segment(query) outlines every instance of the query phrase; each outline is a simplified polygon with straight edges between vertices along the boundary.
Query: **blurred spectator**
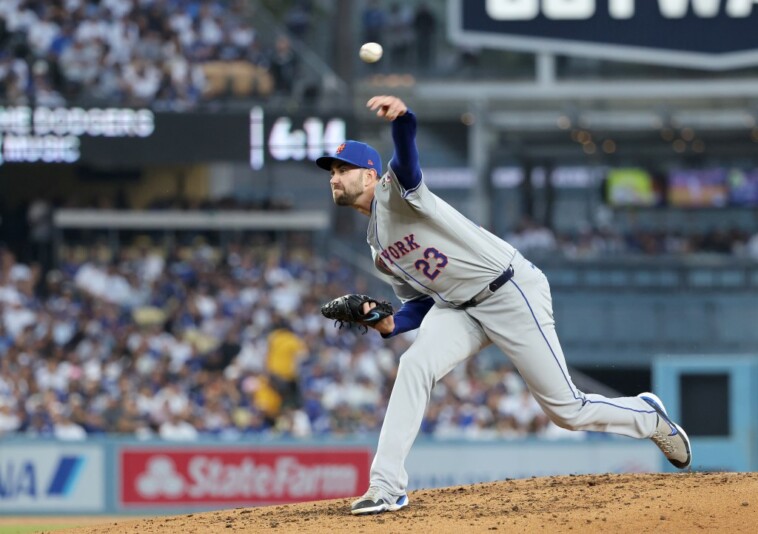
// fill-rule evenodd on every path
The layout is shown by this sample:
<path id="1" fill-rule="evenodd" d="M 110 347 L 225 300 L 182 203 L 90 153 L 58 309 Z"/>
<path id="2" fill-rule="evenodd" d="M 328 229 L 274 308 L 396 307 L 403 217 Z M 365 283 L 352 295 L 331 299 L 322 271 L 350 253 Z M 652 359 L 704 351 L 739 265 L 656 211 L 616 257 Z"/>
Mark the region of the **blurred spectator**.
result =
<path id="1" fill-rule="evenodd" d="M 413 25 L 415 32 L 415 37 L 417 68 L 423 72 L 428 70 L 434 66 L 435 62 L 435 50 L 437 22 L 435 16 L 427 2 L 421 1 L 417 7 L 414 16 Z"/>
<path id="2" fill-rule="evenodd" d="M 53 411 L 52 416 L 53 436 L 57 439 L 67 441 L 80 441 L 86 439 L 87 435 L 85 429 L 80 425 L 72 421 L 69 416 L 60 411 Z"/>
<path id="3" fill-rule="evenodd" d="M 414 12 L 410 5 L 393 2 L 390 6 L 387 21 L 385 34 L 391 67 L 394 72 L 401 72 L 410 67 L 411 54 L 414 36 Z"/>
<path id="4" fill-rule="evenodd" d="M 29 236 L 34 248 L 32 256 L 34 260 L 39 262 L 46 266 L 49 266 L 50 250 L 53 229 L 52 220 L 52 207 L 49 202 L 41 198 L 37 198 L 30 203 L 27 212 L 27 222 L 30 230 Z"/>
<path id="5" fill-rule="evenodd" d="M 53 83 L 49 75 L 49 68 L 47 64 L 44 60 L 38 60 L 34 63 L 33 70 L 33 76 L 32 80 L 33 92 L 36 106 L 44 106 L 53 108 L 65 105 L 65 99 L 57 90 L 53 88 Z"/>
<path id="6" fill-rule="evenodd" d="M 269 62 L 269 67 L 274 83 L 274 90 L 279 94 L 291 94 L 293 89 L 296 78 L 297 64 L 297 58 L 291 46 L 290 40 L 284 34 L 277 37 L 274 50 Z"/>
<path id="7" fill-rule="evenodd" d="M 552 252 L 557 248 L 557 243 L 554 234 L 549 228 L 539 225 L 534 221 L 528 217 L 523 217 L 519 223 L 515 231 L 507 236 L 505 239 L 526 256 L 536 253 L 538 254 Z"/>
<path id="8" fill-rule="evenodd" d="M 58 61 L 62 72 L 66 80 L 65 93 L 68 97 L 76 98 L 87 88 L 91 87 L 96 80 L 101 57 L 103 53 L 102 46 L 98 43 L 92 42 L 88 43 L 78 40 L 74 40 L 71 45 L 65 48 L 60 55 Z M 130 78 L 127 73 L 127 81 Z"/>
<path id="9" fill-rule="evenodd" d="M 155 64 L 142 59 L 135 59 L 124 67 L 124 77 L 125 99 L 128 104 L 134 106 L 146 106 L 154 99 L 158 92 L 162 78 L 161 72 Z"/>
<path id="10" fill-rule="evenodd" d="M 6 99 L 9 103 L 16 105 L 23 105 L 29 103 L 27 92 L 30 84 L 30 78 L 28 65 L 24 60 L 13 55 L 6 50 L 0 52 L 0 88 L 2 88 Z"/>
<path id="11" fill-rule="evenodd" d="M 299 370 L 300 363 L 306 355 L 307 348 L 302 339 L 292 331 L 287 322 L 280 318 L 275 318 L 272 331 L 267 337 L 268 347 L 266 366 L 268 372 L 274 381 L 274 385 L 282 398 L 283 405 L 289 407 L 299 405 Z"/>
<path id="12" fill-rule="evenodd" d="M 10 401 L 0 401 L 0 437 L 7 434 L 15 432 L 20 429 L 22 422 L 21 418 L 19 416 L 17 411 Z"/>
<path id="13" fill-rule="evenodd" d="M 312 432 L 311 423 L 307 414 L 302 410 L 289 408 L 285 408 L 280 416 L 276 419 L 275 429 L 277 433 L 287 436 L 297 438 L 306 438 L 311 436 Z"/>
<path id="14" fill-rule="evenodd" d="M 382 6 L 380 0 L 369 0 L 362 14 L 362 20 L 363 42 L 376 42 L 382 44 L 385 42 L 383 38 L 384 32 L 387 22 L 387 14 L 385 10 Z"/>
<path id="15" fill-rule="evenodd" d="M 161 438 L 168 441 L 191 441 L 198 438 L 198 432 L 195 427 L 187 421 L 186 416 L 178 411 L 170 411 L 168 419 L 161 424 L 158 433 Z"/>
<path id="16" fill-rule="evenodd" d="M 287 12 L 284 17 L 285 26 L 292 36 L 301 41 L 305 41 L 310 30 L 313 6 L 311 0 L 295 0 Z"/>
<path id="17" fill-rule="evenodd" d="M 123 397 L 118 415 L 113 425 L 108 427 L 114 432 L 118 434 L 125 434 L 139 437 L 143 437 L 150 432 L 145 423 L 140 415 L 136 400 L 129 395 Z"/>

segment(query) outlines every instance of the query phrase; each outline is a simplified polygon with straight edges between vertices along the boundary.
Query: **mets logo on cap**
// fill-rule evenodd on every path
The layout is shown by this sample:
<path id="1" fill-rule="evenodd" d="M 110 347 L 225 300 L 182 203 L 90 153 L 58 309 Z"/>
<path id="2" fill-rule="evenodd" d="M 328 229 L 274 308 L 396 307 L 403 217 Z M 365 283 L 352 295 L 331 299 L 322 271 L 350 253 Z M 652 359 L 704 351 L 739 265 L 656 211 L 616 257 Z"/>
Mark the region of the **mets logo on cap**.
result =
<path id="1" fill-rule="evenodd" d="M 339 155 L 345 148 L 346 147 L 346 143 L 341 143 L 337 148 L 335 152 L 335 155 Z"/>

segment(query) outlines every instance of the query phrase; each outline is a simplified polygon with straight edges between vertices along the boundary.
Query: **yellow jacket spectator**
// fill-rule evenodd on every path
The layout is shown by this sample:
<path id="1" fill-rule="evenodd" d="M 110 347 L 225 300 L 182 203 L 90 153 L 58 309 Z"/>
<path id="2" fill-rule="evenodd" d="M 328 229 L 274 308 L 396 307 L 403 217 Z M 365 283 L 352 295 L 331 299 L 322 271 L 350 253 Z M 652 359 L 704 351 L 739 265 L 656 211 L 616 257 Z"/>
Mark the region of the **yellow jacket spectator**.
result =
<path id="1" fill-rule="evenodd" d="M 305 356 L 307 347 L 304 342 L 298 335 L 286 328 L 277 328 L 270 333 L 268 337 L 268 345 L 267 368 L 268 372 L 274 376 L 286 382 L 292 382 L 297 380 L 298 376 L 298 369 L 299 361 Z"/>
<path id="2" fill-rule="evenodd" d="M 303 340 L 289 328 L 285 321 L 279 319 L 274 321 L 275 327 L 268 336 L 268 350 L 266 368 L 273 380 L 273 384 L 281 395 L 285 406 L 296 406 L 299 399 L 299 363 L 306 356 L 307 346 Z"/>

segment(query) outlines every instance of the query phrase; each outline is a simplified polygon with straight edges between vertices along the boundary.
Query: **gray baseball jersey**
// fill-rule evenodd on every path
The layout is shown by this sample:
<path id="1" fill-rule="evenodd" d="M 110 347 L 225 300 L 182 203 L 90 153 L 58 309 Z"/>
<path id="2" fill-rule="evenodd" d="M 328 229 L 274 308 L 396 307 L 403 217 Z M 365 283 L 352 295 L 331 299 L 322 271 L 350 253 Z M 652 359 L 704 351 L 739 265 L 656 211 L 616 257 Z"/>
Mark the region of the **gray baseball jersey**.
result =
<path id="1" fill-rule="evenodd" d="M 414 190 L 405 191 L 390 168 L 377 185 L 366 238 L 371 248 L 375 264 L 383 273 L 394 275 L 393 287 L 400 300 L 407 300 L 421 294 L 431 296 L 437 304 L 444 306 L 460 305 L 475 295 L 501 274 L 511 263 L 517 251 L 511 245 L 474 223 L 429 190 L 423 180 Z"/>

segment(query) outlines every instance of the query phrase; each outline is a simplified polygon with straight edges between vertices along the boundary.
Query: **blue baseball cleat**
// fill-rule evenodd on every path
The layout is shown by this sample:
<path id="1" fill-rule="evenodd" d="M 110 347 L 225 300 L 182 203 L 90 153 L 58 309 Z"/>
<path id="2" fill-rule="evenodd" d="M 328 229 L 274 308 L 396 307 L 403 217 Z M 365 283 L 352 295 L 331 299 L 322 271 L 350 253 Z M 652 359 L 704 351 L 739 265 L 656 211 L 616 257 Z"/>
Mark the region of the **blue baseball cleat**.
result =
<path id="1" fill-rule="evenodd" d="M 352 503 L 351 511 L 352 515 L 373 514 L 389 511 L 396 511 L 407 506 L 409 501 L 407 494 L 397 497 L 388 497 L 379 487 L 371 487 L 363 496 Z"/>

